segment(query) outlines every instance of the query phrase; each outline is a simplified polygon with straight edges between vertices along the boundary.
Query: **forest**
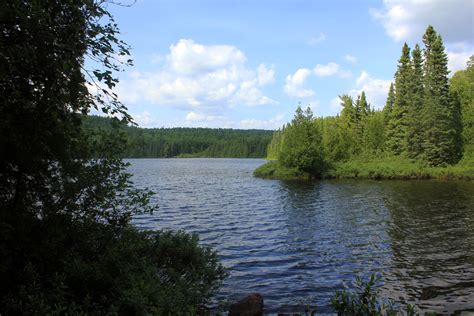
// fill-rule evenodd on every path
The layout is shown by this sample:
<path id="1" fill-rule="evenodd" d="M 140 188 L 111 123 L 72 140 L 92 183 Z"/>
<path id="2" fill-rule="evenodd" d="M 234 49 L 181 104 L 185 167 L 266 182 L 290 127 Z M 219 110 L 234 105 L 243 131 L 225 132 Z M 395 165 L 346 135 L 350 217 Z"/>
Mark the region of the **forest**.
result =
<path id="1" fill-rule="evenodd" d="M 224 158 L 261 158 L 266 157 L 268 145 L 272 139 L 273 131 L 267 130 L 251 130 L 199 128 L 142 128 L 135 126 L 121 124 L 120 129 L 127 144 L 122 155 L 127 158 L 159 158 L 182 157 L 201 157 Z M 113 128 L 111 119 L 105 117 L 95 116 L 85 116 L 83 119 L 83 125 L 86 130 L 109 130 Z"/>
<path id="2" fill-rule="evenodd" d="M 423 50 L 417 43 L 412 50 L 405 42 L 398 64 L 394 80 L 390 87 L 385 105 L 382 110 L 377 110 L 368 103 L 366 95 L 363 91 L 355 99 L 347 94 L 339 96 L 342 108 L 341 113 L 334 117 L 314 117 L 309 107 L 304 110 L 299 105 L 293 120 L 275 132 L 268 150 L 268 158 L 275 160 L 254 171 L 256 176 L 271 178 L 340 177 L 392 178 L 424 178 L 441 177 L 472 178 L 474 174 L 473 152 L 474 138 L 474 102 L 472 93 L 474 84 L 474 55 L 469 59 L 466 69 L 457 72 L 449 79 L 448 60 L 441 36 L 429 25 L 423 37 Z"/>

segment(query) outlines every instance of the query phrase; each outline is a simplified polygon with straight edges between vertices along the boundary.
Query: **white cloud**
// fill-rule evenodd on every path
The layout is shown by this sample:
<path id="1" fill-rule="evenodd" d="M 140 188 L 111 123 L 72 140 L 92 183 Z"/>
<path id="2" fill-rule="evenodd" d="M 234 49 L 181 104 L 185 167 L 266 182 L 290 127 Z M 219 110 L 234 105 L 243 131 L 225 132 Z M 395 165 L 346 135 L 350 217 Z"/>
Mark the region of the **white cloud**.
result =
<path id="1" fill-rule="evenodd" d="M 304 88 L 304 84 L 307 78 L 310 76 L 311 72 L 308 68 L 300 68 L 292 75 L 287 75 L 284 88 L 284 92 L 290 96 L 301 97 L 309 97 L 315 95 L 315 92 L 312 90 Z"/>
<path id="2" fill-rule="evenodd" d="M 198 74 L 207 73 L 222 69 L 230 65 L 235 67 L 243 65 L 246 61 L 246 57 L 240 50 L 233 46 L 227 45 L 213 45 L 207 46 L 196 43 L 192 40 L 188 39 L 180 39 L 178 43 L 170 46 L 170 53 L 166 58 L 171 68 L 178 73 L 195 75 Z"/>
<path id="3" fill-rule="evenodd" d="M 156 122 L 155 121 L 152 117 L 150 113 L 146 111 L 143 112 L 143 113 L 135 115 L 133 115 L 133 118 L 135 122 L 136 123 L 141 127 L 150 127 L 154 126 Z"/>
<path id="4" fill-rule="evenodd" d="M 285 117 L 282 113 L 268 120 L 249 119 L 245 119 L 240 121 L 240 126 L 241 128 L 252 129 L 275 129 L 279 128 L 285 123 L 284 118 Z"/>
<path id="5" fill-rule="evenodd" d="M 469 60 L 470 56 L 474 55 L 474 46 L 469 45 L 461 43 L 455 44 L 457 45 L 452 45 L 448 51 L 447 49 L 448 61 L 448 68 L 451 72 L 450 75 L 459 70 L 466 69 L 467 65 L 467 61 Z"/>
<path id="6" fill-rule="evenodd" d="M 333 113 L 334 114 L 338 113 L 342 110 L 341 101 L 339 97 L 334 97 L 336 98 L 331 99 L 330 104 L 330 108 Z"/>
<path id="7" fill-rule="evenodd" d="M 387 80 L 375 78 L 371 77 L 364 69 L 356 81 L 356 87 L 349 92 L 354 98 L 358 95 L 363 91 L 365 92 L 367 99 L 371 106 L 377 109 L 381 109 L 385 105 L 386 99 L 391 82 L 391 80 Z M 335 101 L 333 102 L 335 107 Z"/>
<path id="8" fill-rule="evenodd" d="M 151 62 L 154 64 L 159 64 L 165 60 L 165 57 L 163 55 L 157 54 L 153 54 L 151 58 Z"/>
<path id="9" fill-rule="evenodd" d="M 262 64 L 254 71 L 247 66 L 245 54 L 234 46 L 224 45 L 202 45 L 188 39 L 181 39 L 175 44 L 171 45 L 169 53 L 164 59 L 159 71 L 155 72 L 133 72 L 127 79 L 122 79 L 117 88 L 117 92 L 123 102 L 133 104 L 146 102 L 152 104 L 164 106 L 169 106 L 186 110 L 197 110 L 216 111 L 241 105 L 250 106 L 266 105 L 277 103 L 262 92 L 260 87 L 273 82 L 275 72 L 273 68 Z"/>
<path id="10" fill-rule="evenodd" d="M 257 73 L 258 83 L 261 86 L 268 84 L 274 83 L 275 81 L 274 74 L 275 76 L 274 65 L 269 68 L 264 64 L 260 64 L 257 69 Z"/>
<path id="11" fill-rule="evenodd" d="M 314 113 L 315 113 L 317 109 L 318 109 L 320 105 L 320 101 L 318 100 L 312 100 L 310 101 L 306 104 L 308 108 L 309 106 L 313 112 Z"/>
<path id="12" fill-rule="evenodd" d="M 316 45 L 321 43 L 325 41 L 326 39 L 326 35 L 324 33 L 320 33 L 319 35 L 315 37 L 311 37 L 308 41 L 307 44 L 311 46 L 316 46 Z"/>
<path id="13" fill-rule="evenodd" d="M 357 62 L 357 58 L 355 56 L 348 54 L 345 55 L 345 60 L 352 63 L 356 63 Z"/>
<path id="14" fill-rule="evenodd" d="M 474 41 L 474 21 L 473 17 L 474 7 L 474 1 L 468 0 L 384 0 L 384 7 L 380 9 L 371 8 L 369 12 L 376 20 L 380 21 L 389 36 L 397 42 L 415 40 L 420 41 L 423 34 L 427 26 L 432 25 L 442 35 L 445 42 L 468 42 L 472 44 Z"/>
<path id="15" fill-rule="evenodd" d="M 207 115 L 200 113 L 192 112 L 188 112 L 185 118 L 186 122 L 211 122 L 221 120 L 221 121 L 226 120 L 226 118 L 222 116 Z"/>
<path id="16" fill-rule="evenodd" d="M 339 64 L 333 62 L 329 62 L 329 63 L 325 65 L 321 64 L 317 64 L 313 70 L 314 74 L 319 77 L 337 76 L 342 78 L 346 78 L 351 76 L 351 72 L 341 69 L 340 65 L 337 65 Z"/>

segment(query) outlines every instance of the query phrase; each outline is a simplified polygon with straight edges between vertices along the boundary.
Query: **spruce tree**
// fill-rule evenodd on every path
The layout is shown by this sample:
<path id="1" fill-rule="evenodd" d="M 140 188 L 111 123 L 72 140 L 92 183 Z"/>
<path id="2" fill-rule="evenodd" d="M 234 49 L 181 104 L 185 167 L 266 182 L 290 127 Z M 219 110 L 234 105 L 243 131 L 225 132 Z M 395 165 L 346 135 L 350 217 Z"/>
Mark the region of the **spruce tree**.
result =
<path id="1" fill-rule="evenodd" d="M 361 92 L 360 101 L 360 106 L 364 117 L 370 114 L 371 112 L 370 108 L 370 104 L 367 102 L 366 95 L 364 91 Z"/>
<path id="2" fill-rule="evenodd" d="M 407 135 L 407 153 L 410 158 L 415 158 L 420 157 L 423 151 L 423 130 L 420 123 L 423 119 L 423 96 L 424 92 L 423 83 L 423 62 L 421 49 L 417 43 L 412 53 L 412 69 L 411 78 L 409 82 L 411 101 L 410 99 L 407 115 L 407 122 L 408 126 Z"/>
<path id="3" fill-rule="evenodd" d="M 395 100 L 395 92 L 393 83 L 391 83 L 390 86 L 387 98 L 386 103 L 383 109 L 385 126 L 388 122 L 392 111 Z"/>
<path id="4" fill-rule="evenodd" d="M 440 35 L 438 35 L 431 25 L 429 26 L 423 38 L 425 46 L 424 55 L 425 59 L 424 68 L 424 101 L 423 105 L 424 113 L 424 156 L 427 162 L 433 166 L 442 166 L 455 163 L 459 160 L 462 154 L 462 147 L 459 141 L 461 137 L 460 133 L 462 129 L 461 117 L 459 113 L 459 104 L 449 92 L 448 70 L 447 66 L 448 60 L 442 40 Z"/>
<path id="5" fill-rule="evenodd" d="M 407 115 L 411 100 L 410 81 L 412 74 L 410 56 L 410 49 L 406 43 L 405 43 L 402 50 L 402 54 L 399 60 L 398 68 L 395 77 L 395 90 L 396 88 L 395 99 L 388 123 L 387 130 L 387 146 L 390 151 L 395 154 L 398 155 L 406 151 L 407 147 L 406 141 L 408 133 L 408 128 Z"/>

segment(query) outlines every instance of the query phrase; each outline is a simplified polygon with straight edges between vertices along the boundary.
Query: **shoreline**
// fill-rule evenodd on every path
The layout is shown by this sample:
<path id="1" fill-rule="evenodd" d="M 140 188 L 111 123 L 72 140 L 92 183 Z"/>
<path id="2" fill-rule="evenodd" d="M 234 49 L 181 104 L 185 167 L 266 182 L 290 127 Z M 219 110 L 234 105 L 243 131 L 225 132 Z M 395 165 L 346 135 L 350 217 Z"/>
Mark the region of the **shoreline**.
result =
<path id="1" fill-rule="evenodd" d="M 321 177 L 317 178 L 307 173 L 302 172 L 298 170 L 286 168 L 280 165 L 277 161 L 273 160 L 265 163 L 254 170 L 253 175 L 258 178 L 265 179 L 295 181 L 310 181 L 328 179 L 354 179 L 377 180 L 436 180 L 451 181 L 455 180 L 466 181 L 470 181 L 474 180 L 474 167 L 461 165 L 457 165 L 445 167 L 432 167 L 420 166 L 416 164 L 411 164 L 407 166 L 400 166 L 395 163 L 388 163 L 384 161 L 363 163 L 356 161 L 335 164 L 334 166 Z"/>

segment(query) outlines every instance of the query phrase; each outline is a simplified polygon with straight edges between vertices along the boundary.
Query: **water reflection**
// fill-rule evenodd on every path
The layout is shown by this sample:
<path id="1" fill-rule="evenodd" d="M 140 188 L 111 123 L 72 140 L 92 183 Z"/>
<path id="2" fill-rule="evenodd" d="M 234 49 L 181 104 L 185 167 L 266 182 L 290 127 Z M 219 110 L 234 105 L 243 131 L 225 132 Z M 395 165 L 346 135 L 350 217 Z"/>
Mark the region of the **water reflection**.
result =
<path id="1" fill-rule="evenodd" d="M 385 199 L 392 216 L 392 220 L 388 232 L 390 237 L 393 256 L 389 269 L 385 276 L 387 284 L 384 288 L 387 296 L 396 297 L 402 300 L 414 303 L 423 308 L 431 309 L 441 313 L 451 313 L 460 309 L 474 308 L 474 270 L 473 265 L 474 243 L 473 210 L 474 201 L 473 197 L 472 184 L 468 182 L 416 182 L 397 182 L 385 185 L 386 190 Z"/>

